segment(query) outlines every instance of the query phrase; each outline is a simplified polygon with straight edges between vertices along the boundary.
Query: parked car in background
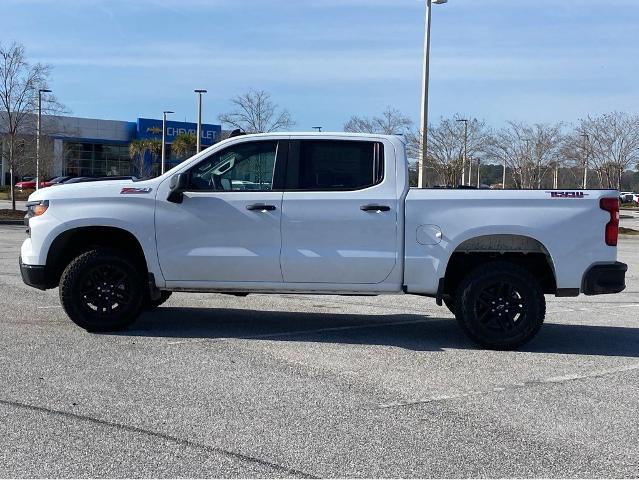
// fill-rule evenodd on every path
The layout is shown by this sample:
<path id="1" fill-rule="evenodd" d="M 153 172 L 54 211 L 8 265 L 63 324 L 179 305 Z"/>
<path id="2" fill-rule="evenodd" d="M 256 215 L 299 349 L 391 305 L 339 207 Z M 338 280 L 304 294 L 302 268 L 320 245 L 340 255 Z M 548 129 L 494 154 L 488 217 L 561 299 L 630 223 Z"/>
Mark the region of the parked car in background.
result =
<path id="1" fill-rule="evenodd" d="M 15 189 L 20 190 L 35 189 L 35 180 L 26 180 L 15 183 Z"/>
<path id="2" fill-rule="evenodd" d="M 74 178 L 76 176 L 70 175 L 66 176 L 61 176 L 55 177 L 47 181 L 41 183 L 41 187 L 46 187 L 50 186 L 57 185 L 67 182 L 69 180 Z"/>
<path id="3" fill-rule="evenodd" d="M 24 190 L 35 189 L 36 185 L 35 179 L 30 179 L 32 180 L 24 180 L 19 182 L 15 184 L 15 188 L 19 190 Z M 41 182 L 41 186 L 45 182 Z"/>
<path id="4" fill-rule="evenodd" d="M 78 177 L 72 178 L 62 183 L 67 184 L 80 183 L 100 181 L 119 180 L 137 180 L 137 178 L 133 176 L 114 176 L 94 177 L 87 176 L 83 177 Z"/>
<path id="5" fill-rule="evenodd" d="M 627 203 L 631 203 L 633 200 L 633 192 L 621 192 L 619 197 L 622 204 Z"/>
<path id="6" fill-rule="evenodd" d="M 36 185 L 36 180 L 32 177 L 23 177 L 22 181 L 15 184 L 15 189 L 22 190 L 35 189 Z M 61 183 L 68 180 L 74 176 L 56 176 L 40 182 L 40 188 L 46 187 Z"/>

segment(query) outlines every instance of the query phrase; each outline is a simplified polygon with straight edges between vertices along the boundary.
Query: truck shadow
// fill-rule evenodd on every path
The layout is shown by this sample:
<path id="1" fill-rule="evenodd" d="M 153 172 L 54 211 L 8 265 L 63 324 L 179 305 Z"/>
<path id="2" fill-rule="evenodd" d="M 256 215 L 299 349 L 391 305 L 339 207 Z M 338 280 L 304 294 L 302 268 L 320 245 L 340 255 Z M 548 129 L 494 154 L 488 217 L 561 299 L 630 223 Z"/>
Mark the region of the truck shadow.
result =
<path id="1" fill-rule="evenodd" d="M 262 311 L 235 309 L 161 307 L 152 311 L 144 313 L 134 325 L 119 335 L 175 338 L 180 339 L 216 339 L 235 338 L 240 339 L 297 342 L 307 342 L 391 346 L 416 351 L 438 351 L 449 348 L 464 349 L 478 349 L 464 335 L 453 318 L 437 318 L 424 315 L 406 314 L 385 315 Z M 545 325 L 534 340 L 518 350 L 523 352 L 633 357 L 639 357 L 639 329 L 623 327 L 573 325 L 551 323 Z"/>

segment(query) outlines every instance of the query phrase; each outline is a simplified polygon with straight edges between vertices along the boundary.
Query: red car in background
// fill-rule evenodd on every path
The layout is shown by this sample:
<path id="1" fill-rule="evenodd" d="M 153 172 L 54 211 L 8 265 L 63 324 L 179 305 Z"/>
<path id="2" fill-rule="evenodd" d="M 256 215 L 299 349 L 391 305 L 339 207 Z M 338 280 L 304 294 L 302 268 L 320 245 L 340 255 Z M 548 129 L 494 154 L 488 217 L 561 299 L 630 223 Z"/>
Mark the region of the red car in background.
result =
<path id="1" fill-rule="evenodd" d="M 49 180 L 40 182 L 40 188 L 47 187 L 61 183 L 62 183 L 74 177 L 71 176 L 57 176 L 49 179 Z M 15 189 L 22 190 L 35 189 L 36 183 L 35 179 L 32 180 L 22 181 L 15 184 Z"/>

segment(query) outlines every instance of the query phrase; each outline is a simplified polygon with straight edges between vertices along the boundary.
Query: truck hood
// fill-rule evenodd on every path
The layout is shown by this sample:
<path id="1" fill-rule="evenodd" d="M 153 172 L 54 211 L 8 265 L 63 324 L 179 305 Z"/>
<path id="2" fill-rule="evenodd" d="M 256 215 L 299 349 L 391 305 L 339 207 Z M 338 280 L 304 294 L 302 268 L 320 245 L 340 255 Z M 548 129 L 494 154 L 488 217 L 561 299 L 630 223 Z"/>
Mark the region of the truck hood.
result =
<path id="1" fill-rule="evenodd" d="M 143 193 L 154 196 L 156 187 L 159 182 L 157 178 L 156 179 L 141 181 L 124 180 L 104 181 L 78 183 L 65 185 L 65 184 L 42 188 L 33 193 L 29 197 L 29 201 L 52 200 L 62 199 L 67 200 L 73 199 L 90 198 L 121 197 L 123 188 L 151 189 Z"/>

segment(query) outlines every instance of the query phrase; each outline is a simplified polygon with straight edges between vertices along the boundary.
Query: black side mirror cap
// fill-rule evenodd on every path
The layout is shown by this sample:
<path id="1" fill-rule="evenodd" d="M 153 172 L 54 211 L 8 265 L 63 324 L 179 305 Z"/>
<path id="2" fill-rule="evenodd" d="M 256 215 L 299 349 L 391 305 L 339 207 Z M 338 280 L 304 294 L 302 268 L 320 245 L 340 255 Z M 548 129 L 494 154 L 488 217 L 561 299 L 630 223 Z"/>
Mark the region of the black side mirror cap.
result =
<path id="1" fill-rule="evenodd" d="M 187 173 L 180 173 L 171 177 L 169 187 L 170 191 L 167 200 L 174 203 L 182 203 L 183 199 L 183 192 L 186 191 L 188 184 L 188 180 L 189 178 Z"/>

